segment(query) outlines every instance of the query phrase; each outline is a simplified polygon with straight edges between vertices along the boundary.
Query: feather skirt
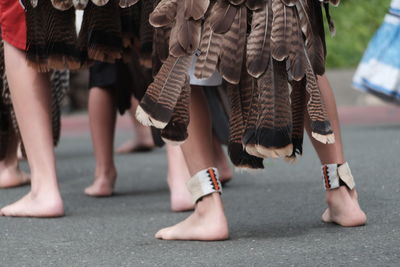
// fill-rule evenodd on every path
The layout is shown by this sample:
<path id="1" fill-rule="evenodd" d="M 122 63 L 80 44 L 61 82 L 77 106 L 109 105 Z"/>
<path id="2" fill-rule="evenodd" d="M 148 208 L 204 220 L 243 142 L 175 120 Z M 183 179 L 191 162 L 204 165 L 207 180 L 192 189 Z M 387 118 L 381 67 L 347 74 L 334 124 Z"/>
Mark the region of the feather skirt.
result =
<path id="1" fill-rule="evenodd" d="M 255 169 L 263 167 L 263 158 L 281 158 L 292 160 L 303 152 L 304 116 L 305 111 L 310 116 L 313 137 L 324 144 L 333 143 L 334 137 L 317 82 L 317 75 L 322 75 L 325 71 L 325 60 L 326 54 L 324 24 L 322 12 L 324 8 L 329 26 L 333 30 L 333 22 L 329 14 L 329 3 L 337 5 L 340 1 L 298 0 L 204 0 L 200 1 L 184 0 L 161 0 L 150 16 L 150 23 L 156 28 L 155 43 L 164 42 L 164 50 L 159 49 L 165 54 L 165 37 L 166 29 L 171 29 L 169 36 L 169 54 L 141 102 L 137 112 L 138 119 L 143 123 L 171 133 L 171 122 L 176 125 L 178 118 L 172 115 L 177 106 L 188 106 L 183 94 L 190 65 L 185 59 L 195 54 L 199 57 L 195 67 L 194 75 L 199 79 L 209 78 L 217 70 L 224 79 L 231 97 L 231 110 L 229 151 L 231 159 L 236 166 Z M 185 125 L 184 120 L 179 118 L 181 125 Z M 180 139 L 187 136 L 183 134 Z"/>

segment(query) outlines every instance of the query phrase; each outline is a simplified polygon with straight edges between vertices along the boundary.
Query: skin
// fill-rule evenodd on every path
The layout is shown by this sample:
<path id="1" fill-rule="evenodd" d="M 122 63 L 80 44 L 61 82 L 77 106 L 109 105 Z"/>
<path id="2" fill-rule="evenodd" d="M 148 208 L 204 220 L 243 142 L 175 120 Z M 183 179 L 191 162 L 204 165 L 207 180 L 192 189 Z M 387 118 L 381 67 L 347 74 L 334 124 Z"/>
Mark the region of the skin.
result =
<path id="1" fill-rule="evenodd" d="M 168 240 L 226 240 L 229 236 L 228 223 L 227 223 L 221 198 L 218 193 L 214 193 L 204 197 L 201 201 L 197 202 L 193 213 L 185 220 L 171 227 L 163 228 L 155 234 L 156 238 Z M 204 95 L 200 87 L 193 87 L 191 99 L 191 107 L 190 114 L 192 119 L 189 125 L 188 130 L 189 136 L 186 142 L 181 146 L 183 154 L 187 164 L 190 176 L 194 175 L 201 170 L 215 166 L 212 139 L 211 121 Z"/>
<path id="2" fill-rule="evenodd" d="M 7 152 L 5 157 L 0 163 L 0 189 L 16 187 L 28 184 L 30 181 L 29 175 L 20 170 L 19 166 L 18 153 L 18 140 L 14 132 L 8 141 Z"/>
<path id="3" fill-rule="evenodd" d="M 86 195 L 94 197 L 106 197 L 112 195 L 115 182 L 117 178 L 117 171 L 115 165 L 113 154 L 114 138 L 116 119 L 116 107 L 112 93 L 106 89 L 95 87 L 90 89 L 89 98 L 89 113 L 91 134 L 96 164 L 93 184 L 88 187 L 84 191 Z"/>
<path id="4" fill-rule="evenodd" d="M 39 73 L 27 63 L 24 52 L 19 50 L 6 42 L 4 46 L 6 73 L 9 82 L 12 100 L 22 138 L 24 143 L 31 172 L 31 189 L 29 193 L 16 202 L 1 209 L 0 214 L 4 216 L 27 217 L 58 217 L 64 215 L 63 203 L 58 186 L 57 180 L 51 123 L 51 94 L 48 75 L 43 73 Z"/>
<path id="5" fill-rule="evenodd" d="M 344 186 L 341 186 L 340 188 L 332 190 L 326 191 L 326 200 L 328 207 L 322 215 L 322 220 L 327 223 L 331 222 L 346 227 L 351 227 L 363 225 L 365 224 L 367 219 L 365 214 L 359 206 L 357 193 L 355 189 L 351 190 Z M 326 76 L 318 76 L 318 84 L 321 90 L 322 99 L 325 104 L 327 111 L 335 136 L 335 144 L 323 144 L 310 137 L 312 143 L 322 165 L 332 163 L 341 164 L 346 162 L 343 149 L 343 145 L 337 108 L 335 97 L 332 89 Z M 307 132 L 311 137 L 310 120 L 308 116 L 305 116 L 305 123 Z"/>

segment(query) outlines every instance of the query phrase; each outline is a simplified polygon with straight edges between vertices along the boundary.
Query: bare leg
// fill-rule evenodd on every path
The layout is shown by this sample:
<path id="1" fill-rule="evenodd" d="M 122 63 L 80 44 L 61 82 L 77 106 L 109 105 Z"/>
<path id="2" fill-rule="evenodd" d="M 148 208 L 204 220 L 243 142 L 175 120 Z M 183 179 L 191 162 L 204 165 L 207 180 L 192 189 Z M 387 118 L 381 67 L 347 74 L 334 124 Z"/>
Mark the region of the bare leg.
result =
<path id="1" fill-rule="evenodd" d="M 20 170 L 19 166 L 19 162 L 17 154 L 18 146 L 18 140 L 14 133 L 9 141 L 7 150 L 7 154 L 4 160 L 0 161 L 0 188 L 8 188 L 15 187 L 27 184 L 30 182 L 29 176 L 27 174 Z"/>
<path id="2" fill-rule="evenodd" d="M 51 99 L 49 80 L 47 74 L 40 74 L 34 69 L 28 65 L 25 57 L 25 53 L 6 43 L 4 45 L 6 72 L 10 85 L 11 95 L 26 151 L 31 171 L 31 191 L 24 197 L 18 201 L 2 209 L 0 213 L 5 216 L 32 217 L 58 217 L 64 214 L 63 204 L 59 190 L 57 181 L 51 124 L 51 111 L 50 107 Z"/>
<path id="3" fill-rule="evenodd" d="M 155 145 L 153 139 L 151 132 L 150 127 L 144 126 L 138 122 L 135 115 L 137 107 L 139 103 L 136 99 L 132 97 L 131 102 L 132 106 L 129 110 L 129 115 L 132 121 L 133 128 L 134 132 L 134 136 L 130 139 L 117 148 L 116 152 L 120 154 L 125 154 L 135 152 L 140 152 L 149 151 L 154 148 Z"/>
<path id="4" fill-rule="evenodd" d="M 328 207 L 322 216 L 322 220 L 325 222 L 333 222 L 343 226 L 357 226 L 365 224 L 366 220 L 366 215 L 361 209 L 358 202 L 357 193 L 355 189 L 351 190 L 344 186 L 341 186 L 340 188 L 332 190 L 326 191 L 326 199 Z M 326 76 L 325 75 L 321 77 L 318 77 L 318 83 L 321 89 L 322 97 L 327 109 L 329 118 L 331 122 L 335 136 L 335 144 L 327 145 L 321 143 L 311 138 L 310 138 L 322 164 L 329 164 L 334 163 L 341 164 L 345 162 L 340 126 L 334 94 L 332 89 Z M 310 119 L 306 115 L 306 129 L 310 137 Z"/>
<path id="5" fill-rule="evenodd" d="M 220 179 L 222 183 L 226 183 L 230 181 L 232 178 L 233 174 L 226 155 L 222 148 L 222 144 L 220 142 L 217 137 L 213 136 L 213 145 L 215 162 L 220 174 Z"/>
<path id="6" fill-rule="evenodd" d="M 117 173 L 114 161 L 113 152 L 114 137 L 116 118 L 116 109 L 113 97 L 109 91 L 105 89 L 95 87 L 90 89 L 89 98 L 89 114 L 92 140 L 93 144 L 96 162 L 95 173 L 95 178 L 93 184 L 85 189 L 85 193 L 90 196 L 99 197 L 104 197 L 112 195 L 115 182 L 117 177 Z"/>
<path id="7" fill-rule="evenodd" d="M 174 226 L 162 229 L 156 234 L 156 238 L 172 240 L 224 240 L 228 238 L 228 228 L 227 221 L 225 216 L 221 196 L 217 193 L 205 197 L 196 204 L 194 213 L 185 220 Z M 192 91 L 191 104 L 191 121 L 188 128 L 189 138 L 181 147 L 186 160 L 190 175 L 192 176 L 201 170 L 214 166 L 212 137 L 210 117 L 207 111 L 207 104 L 201 88 L 194 87 Z"/>
<path id="8" fill-rule="evenodd" d="M 191 195 L 186 186 L 186 182 L 190 179 L 190 174 L 183 154 L 182 150 L 180 146 L 175 146 L 168 144 L 166 146 L 167 153 L 168 167 L 167 183 L 168 182 L 171 198 L 170 196 L 171 207 L 172 211 L 185 211 L 194 209 L 194 204 L 193 204 Z"/>

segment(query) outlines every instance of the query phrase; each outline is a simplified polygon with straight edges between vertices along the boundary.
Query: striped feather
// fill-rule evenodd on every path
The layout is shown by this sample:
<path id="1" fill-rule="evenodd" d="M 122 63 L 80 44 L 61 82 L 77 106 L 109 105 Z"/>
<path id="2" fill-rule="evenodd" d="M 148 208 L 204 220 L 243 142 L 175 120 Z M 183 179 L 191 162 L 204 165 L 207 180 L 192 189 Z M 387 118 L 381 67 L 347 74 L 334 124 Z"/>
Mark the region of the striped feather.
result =
<path id="1" fill-rule="evenodd" d="M 222 77 L 228 82 L 233 84 L 237 84 L 239 83 L 243 59 L 243 54 L 245 49 L 247 26 L 247 9 L 245 6 L 241 6 L 229 31 L 224 34 L 224 38 L 221 45 L 221 54 L 220 58 L 219 71 Z"/>
<path id="2" fill-rule="evenodd" d="M 286 6 L 279 0 L 273 0 L 272 2 L 273 20 L 272 24 L 271 41 L 271 45 L 272 55 L 275 60 L 281 61 L 288 57 L 289 53 L 289 43 L 287 42 L 291 34 L 292 20 L 294 19 L 293 12 L 292 8 Z"/>
<path id="3" fill-rule="evenodd" d="M 270 55 L 271 57 L 270 42 L 271 35 L 272 13 L 271 6 L 270 2 L 266 2 L 263 8 L 257 10 L 253 12 L 252 18 L 252 22 L 251 31 L 247 39 L 247 69 L 250 75 L 256 78 L 260 77 L 264 73 L 268 66 L 269 60 Z"/>
<path id="4" fill-rule="evenodd" d="M 179 44 L 188 55 L 193 54 L 199 47 L 201 35 L 201 30 L 202 26 L 200 21 L 189 20 L 183 19 L 183 21 L 177 35 Z"/>
<path id="5" fill-rule="evenodd" d="M 254 11 L 255 10 L 261 9 L 265 6 L 266 2 L 270 2 L 270 0 L 247 0 L 246 3 L 246 5 L 249 9 Z"/>
<path id="6" fill-rule="evenodd" d="M 257 81 L 259 89 L 261 93 L 258 114 L 259 114 L 255 133 L 257 142 L 256 146 L 257 152 L 267 158 L 280 158 L 292 155 L 293 147 L 291 139 L 292 131 L 292 118 L 289 95 L 289 90 L 285 62 L 281 62 L 270 58 L 270 61 L 268 69 Z"/>
<path id="7" fill-rule="evenodd" d="M 155 27 L 163 27 L 172 24 L 177 14 L 177 10 L 178 0 L 161 0 L 154 10 L 150 15 L 150 24 Z"/>
<path id="8" fill-rule="evenodd" d="M 165 128 L 161 132 L 161 136 L 163 140 L 167 143 L 178 145 L 182 144 L 186 140 L 188 136 L 187 130 L 190 120 L 190 112 L 189 108 L 190 104 L 190 99 L 191 87 L 189 81 L 189 77 L 186 77 L 185 84 L 180 95 L 173 112 L 171 119 Z"/>
<path id="9" fill-rule="evenodd" d="M 185 19 L 188 19 L 199 20 L 204 17 L 205 14 L 210 4 L 210 0 L 182 0 L 180 1 L 184 1 L 185 9 L 184 13 L 185 15 Z"/>
<path id="10" fill-rule="evenodd" d="M 244 148 L 242 141 L 242 139 L 246 129 L 246 122 L 249 115 L 253 93 L 257 90 L 256 86 L 255 79 L 248 74 L 245 67 L 243 67 L 241 80 L 239 85 L 228 84 L 228 91 L 230 95 L 231 104 L 230 121 L 230 133 L 228 147 L 228 152 L 231 160 L 234 165 L 241 168 L 260 169 L 264 168 L 262 159 L 258 157 L 248 154 Z"/>
<path id="11" fill-rule="evenodd" d="M 218 58 L 221 50 L 220 48 L 220 44 L 223 39 L 223 36 L 212 31 L 210 17 L 208 16 L 204 22 L 203 29 L 200 46 L 200 54 L 198 57 L 195 68 L 195 76 L 199 79 L 203 79 L 211 77 L 216 70 L 218 62 Z M 211 8 L 210 12 L 212 15 L 215 5 Z"/>
<path id="12" fill-rule="evenodd" d="M 191 62 L 191 56 L 187 56 L 179 57 L 169 56 L 154 79 L 154 81 L 148 88 L 138 108 L 136 115 L 138 119 L 142 124 L 162 129 L 168 124 L 172 116 L 172 114 L 186 80 L 186 76 Z"/>
<path id="13" fill-rule="evenodd" d="M 306 71 L 306 90 L 309 96 L 309 100 L 307 104 L 307 110 L 311 121 L 311 125 L 312 135 L 314 138 L 322 143 L 327 144 L 334 143 L 334 136 L 327 114 L 326 110 L 321 97 L 320 89 L 318 85 L 317 78 L 312 68 L 311 64 L 309 60 L 307 60 Z"/>
<path id="14" fill-rule="evenodd" d="M 223 34 L 230 30 L 231 27 L 235 20 L 237 13 L 239 10 L 239 8 L 235 6 L 230 4 L 225 0 L 218 0 L 215 6 L 214 12 L 210 14 L 210 20 L 212 29 L 214 33 Z"/>
<path id="15" fill-rule="evenodd" d="M 292 34 L 289 41 L 290 46 L 289 56 L 287 62 L 287 69 L 289 77 L 289 80 L 293 80 L 298 81 L 302 80 L 305 74 L 305 65 L 304 44 L 304 40 L 301 31 L 297 14 L 297 10 L 294 10 L 297 19 L 292 19 Z"/>

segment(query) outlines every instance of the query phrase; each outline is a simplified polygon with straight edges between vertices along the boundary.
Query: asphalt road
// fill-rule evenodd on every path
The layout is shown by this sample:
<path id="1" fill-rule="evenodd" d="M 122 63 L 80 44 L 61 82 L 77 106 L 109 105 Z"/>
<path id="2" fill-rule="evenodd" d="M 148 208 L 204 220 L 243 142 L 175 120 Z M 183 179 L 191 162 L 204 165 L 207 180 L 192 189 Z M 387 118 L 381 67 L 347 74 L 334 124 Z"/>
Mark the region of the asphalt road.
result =
<path id="1" fill-rule="evenodd" d="M 162 241 L 154 239 L 153 235 L 159 228 L 173 224 L 186 217 L 189 213 L 173 213 L 169 211 L 169 197 L 165 177 L 166 164 L 164 150 L 148 153 L 117 157 L 119 177 L 114 198 L 93 199 L 83 195 L 82 190 L 91 180 L 93 161 L 89 136 L 64 137 L 57 151 L 58 169 L 62 193 L 66 206 L 66 217 L 58 219 L 30 219 L 0 218 L 0 266 L 312 266 L 400 266 L 400 178 L 399 171 L 400 125 L 394 126 L 348 126 L 343 129 L 347 156 L 355 176 L 362 206 L 367 213 L 369 221 L 364 227 L 346 229 L 320 222 L 320 216 L 324 208 L 324 193 L 319 172 L 319 162 L 307 140 L 304 156 L 294 165 L 279 161 L 269 161 L 265 171 L 253 173 L 236 173 L 234 179 L 227 187 L 223 196 L 230 225 L 231 239 L 223 242 L 198 242 Z M 16 200 L 27 191 L 28 187 L 0 191 L 0 206 Z M 119 142 L 127 135 L 118 136 Z"/>

